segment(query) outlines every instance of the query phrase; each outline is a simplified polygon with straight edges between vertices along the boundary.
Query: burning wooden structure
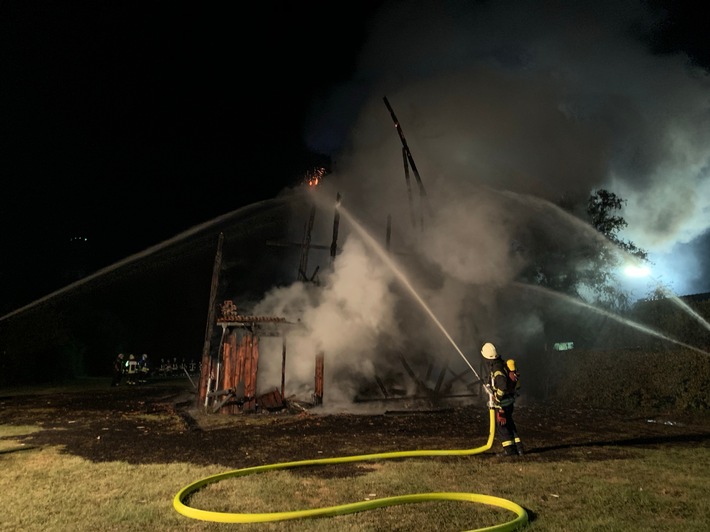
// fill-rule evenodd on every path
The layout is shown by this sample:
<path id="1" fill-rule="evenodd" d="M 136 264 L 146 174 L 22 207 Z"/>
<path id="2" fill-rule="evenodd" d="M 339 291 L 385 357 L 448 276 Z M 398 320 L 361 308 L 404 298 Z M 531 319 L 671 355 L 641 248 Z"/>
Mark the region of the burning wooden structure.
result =
<path id="1" fill-rule="evenodd" d="M 232 301 L 225 301 L 221 307 L 221 316 L 215 320 L 214 315 L 217 280 L 221 259 L 221 237 L 213 275 L 212 292 L 198 397 L 201 404 L 215 412 L 232 413 L 282 409 L 285 405 L 286 335 L 288 328 L 294 326 L 283 318 L 271 316 L 241 316 Z M 436 374 L 434 363 L 428 362 L 425 369 L 413 367 L 404 355 L 399 352 L 398 357 L 405 372 L 396 379 L 385 379 L 375 376 L 375 383 L 366 395 L 352 398 L 355 402 L 370 401 L 393 401 L 405 399 L 421 399 L 432 401 L 454 397 L 476 396 L 480 394 L 480 381 L 465 385 L 464 378 L 469 372 L 455 373 L 446 362 Z M 331 245 L 311 242 L 316 212 L 315 204 L 311 205 L 301 242 L 268 240 L 266 245 L 284 247 L 299 247 L 301 252 L 297 273 L 298 281 L 318 285 L 319 265 L 309 272 L 309 255 L 312 250 L 328 250 L 332 267 L 337 254 L 341 196 L 338 192 L 335 204 Z M 386 96 L 384 102 L 394 123 L 402 145 L 402 157 L 412 225 L 416 229 L 423 230 L 425 214 L 432 215 L 425 188 L 399 122 Z M 282 338 L 282 368 L 280 389 L 275 386 L 272 391 L 257 397 L 257 385 L 260 337 L 275 336 Z M 324 353 L 317 353 L 315 363 L 313 406 L 322 404 L 324 391 Z M 211 359 L 209 340 L 214 325 L 221 326 L 222 332 L 218 357 Z M 419 194 L 418 210 L 415 208 L 409 174 L 411 169 L 415 177 Z M 393 219 L 388 214 L 384 248 L 389 252 Z M 310 187 L 316 187 L 326 172 L 320 169 L 305 182 Z M 463 383 L 468 390 L 463 393 L 456 393 Z M 409 394 L 405 390 L 414 390 L 414 394 Z"/>
<path id="2" fill-rule="evenodd" d="M 279 410 L 285 407 L 286 333 L 288 328 L 296 325 L 281 317 L 241 315 L 237 312 L 237 307 L 230 299 L 221 304 L 221 314 L 215 322 L 222 328 L 219 355 L 215 360 L 210 359 L 206 371 L 203 371 L 199 396 L 205 407 L 214 412 L 232 414 L 265 410 Z M 282 341 L 281 380 L 279 389 L 276 385 L 268 392 L 257 396 L 257 384 L 261 337 L 281 337 Z M 324 360 L 323 354 L 319 353 L 316 358 L 315 390 L 313 396 L 313 404 L 322 404 Z"/>

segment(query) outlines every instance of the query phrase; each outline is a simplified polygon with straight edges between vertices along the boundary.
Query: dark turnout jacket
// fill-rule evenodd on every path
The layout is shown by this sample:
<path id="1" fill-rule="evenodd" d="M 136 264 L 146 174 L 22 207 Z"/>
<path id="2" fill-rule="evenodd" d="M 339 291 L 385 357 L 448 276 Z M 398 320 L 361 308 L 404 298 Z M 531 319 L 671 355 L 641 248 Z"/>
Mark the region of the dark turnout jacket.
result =
<path id="1" fill-rule="evenodd" d="M 500 406 L 503 407 L 510 405 L 515 401 L 515 390 L 510 390 L 508 375 L 508 369 L 504 360 L 499 358 L 490 361 L 489 366 L 490 382 L 495 398 Z"/>

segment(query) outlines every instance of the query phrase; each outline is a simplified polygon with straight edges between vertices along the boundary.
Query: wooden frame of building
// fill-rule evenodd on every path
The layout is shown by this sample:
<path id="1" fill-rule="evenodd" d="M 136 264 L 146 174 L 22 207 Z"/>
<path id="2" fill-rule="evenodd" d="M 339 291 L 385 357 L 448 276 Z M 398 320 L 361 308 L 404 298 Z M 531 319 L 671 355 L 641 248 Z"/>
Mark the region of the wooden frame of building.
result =
<path id="1" fill-rule="evenodd" d="M 199 400 L 216 412 L 232 413 L 262 409 L 283 408 L 285 399 L 286 343 L 284 331 L 290 325 L 284 318 L 261 316 L 239 316 L 232 301 L 226 301 L 222 306 L 222 315 L 216 322 L 222 329 L 219 360 L 213 360 L 209 355 L 209 340 L 215 322 L 213 313 L 209 314 L 200 382 Z M 401 385 L 387 386 L 381 378 L 375 376 L 380 398 L 352 398 L 357 402 L 364 400 L 398 400 L 407 398 L 437 400 L 449 397 L 461 397 L 480 394 L 477 388 L 473 393 L 452 395 L 452 387 L 469 372 L 455 374 L 445 363 L 432 384 L 434 365 L 429 361 L 424 375 L 417 375 L 403 354 L 399 353 L 399 358 L 406 373 L 416 389 L 415 396 L 404 397 L 398 391 L 410 387 Z M 402 145 L 402 155 L 412 226 L 423 230 L 425 210 L 432 215 L 424 185 L 399 122 L 388 99 L 384 96 L 384 102 L 394 123 Z M 312 243 L 311 239 L 316 211 L 315 204 L 311 206 L 301 242 L 267 241 L 267 245 L 302 248 L 296 277 L 299 281 L 317 284 L 318 267 L 309 273 L 309 254 L 312 249 L 329 250 L 332 267 L 337 256 L 341 195 L 337 193 L 334 215 L 332 241 L 330 246 Z M 281 388 L 256 398 L 259 355 L 259 338 L 265 335 L 283 338 Z M 315 360 L 314 405 L 322 405 L 324 389 L 324 353 L 318 353 Z M 215 309 L 214 299 L 221 256 L 222 234 L 215 263 L 210 309 Z M 415 212 L 409 175 L 410 167 L 418 185 L 419 198 L 418 213 Z M 388 214 L 385 241 L 386 250 L 390 252 L 392 220 Z M 315 186 L 322 176 L 320 175 L 309 185 Z"/>

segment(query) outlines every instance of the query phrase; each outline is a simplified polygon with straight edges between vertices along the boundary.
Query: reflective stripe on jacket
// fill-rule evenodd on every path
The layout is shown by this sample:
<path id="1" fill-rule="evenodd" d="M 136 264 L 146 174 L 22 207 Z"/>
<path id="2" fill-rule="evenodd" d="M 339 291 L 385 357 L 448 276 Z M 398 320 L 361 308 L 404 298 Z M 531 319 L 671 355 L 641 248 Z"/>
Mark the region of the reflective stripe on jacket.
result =
<path id="1" fill-rule="evenodd" d="M 501 407 L 507 406 L 511 404 L 515 401 L 515 395 L 508 392 L 508 369 L 502 359 L 498 358 L 491 361 L 490 364 L 490 376 L 491 386 L 496 400 Z"/>

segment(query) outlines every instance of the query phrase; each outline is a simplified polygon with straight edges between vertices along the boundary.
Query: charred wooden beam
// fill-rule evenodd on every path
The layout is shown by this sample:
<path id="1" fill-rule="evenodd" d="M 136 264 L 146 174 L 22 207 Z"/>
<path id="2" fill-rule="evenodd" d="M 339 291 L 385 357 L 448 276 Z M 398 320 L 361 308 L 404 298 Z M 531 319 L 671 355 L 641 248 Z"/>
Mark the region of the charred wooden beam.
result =
<path id="1" fill-rule="evenodd" d="M 416 219 L 411 188 L 409 172 L 409 166 L 407 160 L 407 148 L 403 146 L 402 151 L 404 172 L 409 204 L 412 226 L 416 228 Z"/>
<path id="2" fill-rule="evenodd" d="M 271 391 L 258 397 L 257 400 L 258 405 L 263 409 L 271 411 L 283 409 L 285 405 L 284 406 L 282 395 L 276 390 Z"/>
<path id="3" fill-rule="evenodd" d="M 399 357 L 406 371 L 410 377 L 415 383 L 418 389 L 422 392 L 427 393 L 433 392 L 428 388 L 426 384 L 418 378 L 406 360 L 403 354 L 399 353 Z"/>
<path id="4" fill-rule="evenodd" d="M 220 233 L 213 267 L 207 320 L 204 343 L 203 344 L 202 361 L 198 399 L 200 405 L 206 402 L 209 383 L 209 377 L 211 373 L 211 365 L 212 357 L 210 356 L 211 336 L 213 331 L 217 289 L 222 259 L 222 250 L 224 238 L 224 234 Z"/>
<path id="5" fill-rule="evenodd" d="M 432 397 L 429 393 L 424 395 L 393 396 L 385 398 L 378 398 L 356 397 L 354 400 L 355 403 L 375 402 L 385 402 L 404 401 L 421 400 L 432 401 Z M 453 399 L 471 397 L 479 397 L 480 394 L 471 393 L 469 394 L 460 394 L 440 395 L 435 399 Z"/>
<path id="6" fill-rule="evenodd" d="M 269 246 L 284 247 L 302 247 L 303 243 L 283 241 L 269 240 L 265 244 Z M 312 242 L 309 246 L 310 249 L 330 250 L 332 246 L 328 245 L 312 244 Z"/>
<path id="7" fill-rule="evenodd" d="M 330 253 L 331 265 L 333 264 L 336 256 L 337 250 L 337 244 L 339 229 L 339 224 L 340 218 L 339 207 L 342 199 L 339 191 L 336 196 L 336 202 L 334 215 L 333 228 L 332 240 L 330 248 Z"/>
<path id="8" fill-rule="evenodd" d="M 209 397 L 214 398 L 220 397 L 226 395 L 232 395 L 236 393 L 236 389 L 234 388 L 230 388 L 228 389 L 218 390 L 207 393 Z"/>
<path id="9" fill-rule="evenodd" d="M 285 382 L 286 360 L 286 341 L 285 336 L 282 341 L 282 361 L 281 384 L 281 400 L 283 401 L 285 398 Z"/>
<path id="10" fill-rule="evenodd" d="M 468 375 L 470 372 L 470 370 L 464 370 L 459 373 L 454 375 L 445 385 L 443 393 L 448 393 L 452 388 L 454 384 L 458 381 L 462 381 L 464 376 Z"/>
<path id="11" fill-rule="evenodd" d="M 431 374 L 433 370 L 433 363 L 431 362 L 429 362 L 427 366 L 427 368 L 424 379 L 426 381 L 428 381 L 431 376 Z"/>
<path id="12" fill-rule="evenodd" d="M 384 396 L 387 398 L 389 397 L 389 394 L 382 380 L 377 376 L 375 376 L 375 380 Z"/>
<path id="13" fill-rule="evenodd" d="M 233 388 L 232 390 L 227 390 L 226 397 L 214 405 L 212 410 L 214 414 L 221 409 L 229 405 L 230 402 L 233 405 L 238 409 L 240 409 L 246 404 L 255 402 L 255 397 L 241 396 L 243 397 L 237 397 L 236 393 Z"/>
<path id="14" fill-rule="evenodd" d="M 316 405 L 320 405 L 323 403 L 324 381 L 324 353 L 320 352 L 316 357 L 315 370 L 315 380 L 314 403 Z"/>
<path id="15" fill-rule="evenodd" d="M 300 262 L 298 270 L 298 280 L 307 281 L 308 279 L 307 273 L 308 257 L 310 250 L 311 242 L 311 238 L 315 215 L 316 209 L 315 205 L 312 205 L 308 221 L 305 228 Z"/>
<path id="16" fill-rule="evenodd" d="M 437 394 L 440 393 L 442 384 L 444 380 L 448 368 L 448 364 L 446 364 L 442 369 L 437 380 L 436 384 L 434 389 Z"/>
<path id="17" fill-rule="evenodd" d="M 389 111 L 402 144 L 405 152 L 406 158 L 416 178 L 419 189 L 421 202 L 426 205 L 426 206 L 431 216 L 431 209 L 428 203 L 425 189 L 414 160 L 406 140 L 401 126 L 386 96 L 383 99 L 386 106 Z"/>

